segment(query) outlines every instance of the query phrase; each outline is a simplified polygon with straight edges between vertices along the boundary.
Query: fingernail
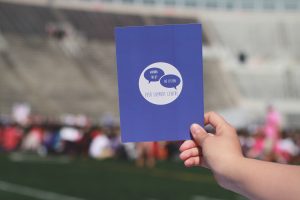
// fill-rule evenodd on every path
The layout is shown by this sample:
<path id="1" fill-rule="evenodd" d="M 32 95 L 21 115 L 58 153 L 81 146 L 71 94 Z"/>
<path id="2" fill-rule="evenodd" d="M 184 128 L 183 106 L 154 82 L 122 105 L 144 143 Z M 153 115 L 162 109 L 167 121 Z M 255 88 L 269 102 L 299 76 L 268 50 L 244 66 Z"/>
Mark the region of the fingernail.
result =
<path id="1" fill-rule="evenodd" d="M 184 154 L 182 152 L 179 156 L 180 159 L 183 160 L 184 160 L 183 157 L 184 159 Z"/>
<path id="2" fill-rule="evenodd" d="M 199 125 L 194 123 L 194 124 L 191 125 L 191 131 L 193 135 L 200 131 L 200 126 Z"/>

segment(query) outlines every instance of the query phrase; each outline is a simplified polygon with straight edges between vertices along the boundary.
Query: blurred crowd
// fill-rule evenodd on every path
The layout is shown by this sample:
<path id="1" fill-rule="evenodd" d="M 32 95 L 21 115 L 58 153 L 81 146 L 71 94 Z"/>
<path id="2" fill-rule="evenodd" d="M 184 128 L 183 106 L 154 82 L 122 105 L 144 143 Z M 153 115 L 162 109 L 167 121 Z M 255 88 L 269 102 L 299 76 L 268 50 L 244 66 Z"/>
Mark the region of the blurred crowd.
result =
<path id="1" fill-rule="evenodd" d="M 0 118 L 0 152 L 11 152 L 32 153 L 41 156 L 57 156 L 62 155 L 74 157 L 90 157 L 96 159 L 101 159 L 112 158 L 135 161 L 136 165 L 140 167 L 154 167 L 157 160 L 177 160 L 180 142 L 162 142 L 122 143 L 120 135 L 120 129 L 118 125 L 108 117 L 103 120 L 102 125 L 94 125 L 85 115 L 68 115 L 59 120 L 53 120 L 38 116 L 33 116 L 29 114 L 28 109 L 24 105 L 17 109 L 17 115 L 9 119 Z M 280 115 L 273 107 L 269 107 L 266 116 L 265 122 L 254 130 L 240 129 L 238 131 L 243 151 L 245 156 L 257 159 L 285 163 L 299 162 L 300 133 L 294 130 L 281 130 L 281 119 Z"/>
<path id="2" fill-rule="evenodd" d="M 156 142 L 130 143 L 122 144 L 120 134 L 120 128 L 118 124 L 109 114 L 103 117 L 96 122 L 81 114 L 77 115 L 67 114 L 62 116 L 58 119 L 48 118 L 44 116 L 32 115 L 30 109 L 29 105 L 22 103 L 14 106 L 11 116 L 0 117 L 0 152 L 6 153 L 15 152 L 27 154 L 36 154 L 43 157 L 52 156 L 89 157 L 96 159 L 100 159 L 112 158 L 135 161 L 138 166 L 154 167 L 157 159 L 178 159 L 177 150 L 180 144 L 177 142 Z"/>
<path id="3" fill-rule="evenodd" d="M 282 120 L 280 114 L 273 106 L 268 106 L 267 113 L 263 125 L 259 126 L 254 130 L 248 131 L 244 129 L 238 131 L 239 136 L 243 151 L 245 156 L 248 157 L 262 160 L 283 163 L 297 163 L 300 161 L 299 157 L 300 139 L 300 134 L 299 130 L 295 130 L 283 129 L 281 127 Z"/>
<path id="4" fill-rule="evenodd" d="M 115 158 L 130 160 L 136 160 L 138 166 L 145 166 L 154 167 L 156 159 L 171 159 L 178 148 L 177 143 L 155 143 L 151 142 L 139 143 L 131 143 L 123 144 L 121 143 L 119 126 L 115 125 L 107 125 L 103 126 L 87 124 L 83 125 L 71 125 L 67 123 L 62 123 L 46 121 L 40 122 L 34 122 L 24 125 L 14 122 L 2 122 L 0 124 L 0 150 L 3 152 L 14 152 L 33 153 L 41 156 L 56 155 L 81 156 L 87 157 L 88 156 L 96 159 Z"/>

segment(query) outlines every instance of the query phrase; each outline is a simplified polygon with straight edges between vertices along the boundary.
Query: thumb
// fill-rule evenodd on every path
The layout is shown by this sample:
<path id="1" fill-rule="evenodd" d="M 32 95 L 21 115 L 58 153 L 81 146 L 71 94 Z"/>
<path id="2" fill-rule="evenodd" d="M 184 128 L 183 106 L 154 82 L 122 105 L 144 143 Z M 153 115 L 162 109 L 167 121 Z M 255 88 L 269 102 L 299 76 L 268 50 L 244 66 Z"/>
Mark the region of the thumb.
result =
<path id="1" fill-rule="evenodd" d="M 200 125 L 196 124 L 192 124 L 191 127 L 191 133 L 193 137 L 193 138 L 197 144 L 201 146 L 206 137 L 208 137 L 208 134 Z"/>

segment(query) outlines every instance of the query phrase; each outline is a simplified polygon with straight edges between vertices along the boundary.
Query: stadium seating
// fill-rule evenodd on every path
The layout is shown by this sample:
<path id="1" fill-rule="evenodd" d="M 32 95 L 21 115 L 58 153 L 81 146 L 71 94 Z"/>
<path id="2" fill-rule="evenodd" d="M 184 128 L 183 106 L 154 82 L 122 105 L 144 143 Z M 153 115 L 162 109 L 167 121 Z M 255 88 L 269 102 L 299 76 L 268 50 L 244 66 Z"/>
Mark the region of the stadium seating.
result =
<path id="1" fill-rule="evenodd" d="M 279 56 L 283 56 L 290 55 L 294 57 L 300 57 L 300 46 L 298 45 L 300 41 L 299 37 L 300 33 L 299 24 L 300 26 L 299 18 L 299 14 L 293 14 L 287 13 L 286 15 L 282 13 L 271 15 L 273 14 L 259 13 L 240 13 L 217 13 L 213 15 L 208 15 L 203 14 L 202 17 L 209 21 L 211 29 L 217 34 L 211 35 L 215 38 L 211 38 L 214 43 L 225 46 L 227 48 L 232 52 L 236 54 L 240 52 L 244 52 L 251 56 L 259 56 L 266 57 L 270 59 L 273 59 Z"/>
<path id="2" fill-rule="evenodd" d="M 231 80 L 230 75 L 224 71 L 220 64 L 218 60 L 209 58 L 205 58 L 204 61 L 204 83 L 205 105 L 205 110 L 210 111 L 208 110 L 213 110 L 235 107 L 239 104 L 240 97 L 236 87 Z"/>
<path id="3" fill-rule="evenodd" d="M 26 101 L 31 104 L 34 112 L 49 115 L 58 115 L 64 113 L 84 113 L 96 118 L 102 113 L 109 112 L 118 115 L 118 105 L 114 37 L 114 27 L 119 26 L 188 23 L 203 22 L 204 63 L 205 110 L 220 110 L 239 106 L 243 100 L 252 101 L 259 101 L 262 105 L 278 101 L 283 105 L 291 105 L 287 110 L 281 109 L 288 115 L 294 115 L 300 112 L 289 113 L 299 102 L 300 93 L 299 68 L 298 70 L 300 51 L 299 42 L 300 28 L 299 23 L 296 19 L 297 14 L 277 15 L 276 16 L 258 13 L 245 13 L 203 12 L 193 18 L 151 15 L 129 14 L 123 14 L 116 12 L 92 11 L 76 9 L 58 8 L 47 6 L 33 6 L 0 2 L 0 37 L 4 39 L 5 46 L 0 39 L 0 92 L 1 96 L 0 107 L 0 113 L 9 113 L 14 102 Z M 48 29 L 50 24 L 60 28 L 66 33 L 66 37 L 55 38 Z M 250 59 L 258 61 L 254 63 L 241 64 L 237 60 L 238 53 L 244 53 Z M 217 48 L 219 52 L 226 51 L 226 56 L 217 53 L 213 56 L 205 56 L 210 48 Z M 287 102 L 297 102 L 292 105 Z M 296 62 L 284 62 L 290 60 Z"/>
<path id="4" fill-rule="evenodd" d="M 298 79 L 300 71 L 299 69 L 295 69 L 291 70 L 287 69 L 283 71 L 266 69 L 263 69 L 259 71 L 243 70 L 236 70 L 232 72 L 234 79 L 238 84 L 239 87 L 242 94 L 245 98 L 256 99 L 262 99 L 266 101 L 271 101 L 275 99 L 284 100 L 288 100 L 292 99 L 296 100 L 300 98 L 300 83 Z"/>
<path id="5" fill-rule="evenodd" d="M 15 4 L 4 3 L 0 3 L 0 30 L 4 32 L 12 33 L 16 33 L 20 34 L 24 36 L 37 35 L 45 37 L 46 36 L 45 27 L 48 23 L 52 22 L 56 22 L 56 16 L 51 12 L 50 8 L 34 6 L 26 6 Z"/>
<path id="6" fill-rule="evenodd" d="M 1 65 L 11 70 L 5 70 L 1 74 L 5 81 L 8 77 L 7 76 L 10 72 L 13 76 L 12 80 L 5 83 L 12 86 L 6 88 L 10 93 L 19 95 L 17 99 L 10 95 L 7 95 L 12 98 L 5 102 L 9 108 L 13 102 L 22 101 L 28 101 L 32 104 L 34 112 L 44 114 L 52 115 L 56 113 L 87 113 L 93 116 L 97 115 L 102 111 L 106 111 L 117 112 L 117 101 L 115 75 L 115 69 L 114 58 L 110 58 L 114 50 L 113 44 L 93 44 L 93 50 L 82 50 L 86 53 L 78 58 L 68 57 L 57 41 L 47 41 L 50 43 L 45 45 L 44 40 L 37 38 L 26 40 L 21 39 L 17 36 L 5 36 L 10 46 L 8 53 L 15 68 L 11 69 L 7 62 Z M 109 58 L 112 62 L 105 61 L 101 63 L 100 59 Z M 14 89 L 13 84 L 22 86 Z M 4 104 L 4 99 L 0 102 Z M 19 91 L 22 91 L 21 96 Z"/>
<path id="7" fill-rule="evenodd" d="M 154 24 L 167 24 L 189 22 L 195 22 L 195 19 L 152 17 L 146 18 L 141 16 L 131 15 L 121 15 L 109 13 L 97 12 L 79 11 L 64 9 L 54 10 L 49 7 L 32 6 L 4 3 L 0 3 L 0 30 L 7 46 L 1 50 L 0 65 L 1 70 L 0 79 L 0 92 L 2 97 L 0 103 L 0 112 L 8 114 L 14 102 L 29 102 L 34 113 L 56 116 L 65 113 L 85 113 L 94 118 L 98 117 L 103 113 L 109 112 L 118 115 L 118 105 L 114 39 L 114 26 L 120 26 Z M 64 25 L 67 36 L 63 38 L 52 38 L 47 31 L 48 24 Z"/>

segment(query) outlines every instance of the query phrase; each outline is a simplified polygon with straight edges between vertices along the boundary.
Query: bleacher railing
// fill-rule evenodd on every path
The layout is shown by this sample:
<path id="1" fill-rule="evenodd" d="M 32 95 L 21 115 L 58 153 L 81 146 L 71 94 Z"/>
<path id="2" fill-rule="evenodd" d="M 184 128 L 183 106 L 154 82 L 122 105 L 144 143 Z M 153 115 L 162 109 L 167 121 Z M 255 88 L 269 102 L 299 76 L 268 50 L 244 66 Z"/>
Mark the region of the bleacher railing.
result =
<path id="1" fill-rule="evenodd" d="M 92 2 L 118 3 L 120 4 L 133 5 L 155 6 L 164 7 L 168 7 L 183 8 L 181 7 L 190 8 L 198 8 L 216 10 L 239 10 L 260 11 L 258 10 L 267 11 L 291 11 L 300 10 L 300 0 L 81 0 L 79 1 Z"/>

